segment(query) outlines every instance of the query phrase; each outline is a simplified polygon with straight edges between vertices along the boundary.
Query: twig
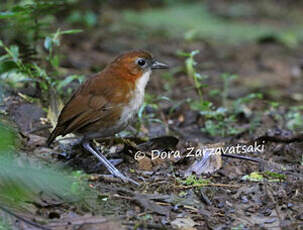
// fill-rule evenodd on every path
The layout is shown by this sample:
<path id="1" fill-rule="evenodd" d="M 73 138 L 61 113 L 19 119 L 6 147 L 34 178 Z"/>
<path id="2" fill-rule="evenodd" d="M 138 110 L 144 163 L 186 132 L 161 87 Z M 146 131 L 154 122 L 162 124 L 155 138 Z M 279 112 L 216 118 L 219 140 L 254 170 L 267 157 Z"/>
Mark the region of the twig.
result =
<path id="1" fill-rule="evenodd" d="M 238 155 L 226 154 L 222 154 L 222 157 L 226 157 L 239 159 L 251 161 L 260 163 L 258 162 L 262 161 L 261 160 L 257 158 L 255 158 L 244 156 Z"/>
<path id="2" fill-rule="evenodd" d="M 264 184 L 265 186 L 265 188 L 268 196 L 275 206 L 275 210 L 277 214 L 279 221 L 279 226 L 281 230 L 282 228 L 282 219 L 278 206 L 278 204 L 274 198 L 272 190 L 270 186 L 266 183 Z"/>
<path id="3" fill-rule="evenodd" d="M 128 222 L 126 223 L 122 223 L 123 225 L 130 226 L 136 226 L 137 228 L 139 227 L 143 227 L 145 229 L 159 229 L 161 230 L 174 229 L 171 227 L 158 224 L 142 223 L 142 222 L 140 223 Z"/>
<path id="4" fill-rule="evenodd" d="M 217 187 L 225 187 L 234 188 L 238 188 L 241 186 L 239 185 L 235 185 L 221 184 L 215 183 L 212 183 L 208 184 L 198 184 L 186 186 L 177 186 L 174 188 L 185 189 L 200 187 L 212 186 Z"/>
<path id="5" fill-rule="evenodd" d="M 30 225 L 40 229 L 47 230 L 52 230 L 49 228 L 45 227 L 41 225 L 26 219 L 20 216 L 5 208 L 1 206 L 0 205 L 0 209 L 5 212 L 14 217 L 17 219 L 18 219 Z"/>
<path id="6" fill-rule="evenodd" d="M 125 196 L 122 196 L 118 194 L 113 194 L 115 195 L 111 195 L 113 196 L 111 197 L 118 198 L 129 200 L 134 200 L 134 198 Z"/>
<path id="7" fill-rule="evenodd" d="M 262 142 L 266 141 L 270 142 L 285 143 L 302 142 L 303 142 L 303 135 L 302 133 L 291 137 L 285 137 L 273 136 L 265 135 L 260 137 L 256 139 L 255 138 L 255 142 Z"/>
<path id="8" fill-rule="evenodd" d="M 35 133 L 39 131 L 52 128 L 52 125 L 46 125 L 46 126 L 34 128 L 27 132 L 26 134 L 30 134 Z"/>
<path id="9" fill-rule="evenodd" d="M 212 203 L 208 197 L 204 192 L 203 190 L 205 189 L 201 188 L 200 190 L 201 200 L 205 202 L 203 203 L 206 203 L 206 205 L 211 206 L 212 204 Z"/>

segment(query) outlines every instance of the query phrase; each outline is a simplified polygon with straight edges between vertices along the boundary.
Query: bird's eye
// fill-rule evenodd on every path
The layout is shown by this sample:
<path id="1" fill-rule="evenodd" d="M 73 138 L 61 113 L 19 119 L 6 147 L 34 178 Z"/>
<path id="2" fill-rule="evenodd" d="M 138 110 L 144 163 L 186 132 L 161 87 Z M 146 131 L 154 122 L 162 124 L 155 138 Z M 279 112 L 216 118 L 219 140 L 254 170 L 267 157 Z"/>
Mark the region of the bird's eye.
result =
<path id="1" fill-rule="evenodd" d="M 147 62 L 143 59 L 138 59 L 137 62 L 139 66 L 143 67 L 146 63 Z"/>

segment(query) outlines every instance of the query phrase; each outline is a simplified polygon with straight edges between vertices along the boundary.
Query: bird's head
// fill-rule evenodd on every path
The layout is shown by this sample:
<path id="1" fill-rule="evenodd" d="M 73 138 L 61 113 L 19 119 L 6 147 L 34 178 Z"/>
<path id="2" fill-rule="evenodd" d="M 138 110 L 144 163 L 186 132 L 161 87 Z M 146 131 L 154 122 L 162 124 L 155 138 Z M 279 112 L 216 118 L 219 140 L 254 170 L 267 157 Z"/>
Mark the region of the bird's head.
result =
<path id="1" fill-rule="evenodd" d="M 154 69 L 165 69 L 169 66 L 156 60 L 149 52 L 140 50 L 136 50 L 138 51 L 131 51 L 123 54 L 119 56 L 110 64 L 109 68 L 117 73 L 117 74 L 126 79 L 134 82 L 138 80 L 142 77 L 146 76 L 146 74 L 150 75 L 151 71 Z"/>

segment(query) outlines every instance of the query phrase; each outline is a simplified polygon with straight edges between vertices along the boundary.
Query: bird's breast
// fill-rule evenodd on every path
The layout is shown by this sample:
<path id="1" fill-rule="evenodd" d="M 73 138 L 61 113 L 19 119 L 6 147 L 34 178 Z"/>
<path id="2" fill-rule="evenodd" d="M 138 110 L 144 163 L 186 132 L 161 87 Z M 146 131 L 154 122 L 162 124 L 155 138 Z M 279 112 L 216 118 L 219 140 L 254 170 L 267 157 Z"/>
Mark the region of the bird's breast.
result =
<path id="1" fill-rule="evenodd" d="M 136 82 L 135 88 L 130 97 L 130 99 L 126 106 L 124 106 L 120 119 L 121 124 L 128 123 L 131 118 L 135 115 L 143 103 L 144 101 L 145 88 L 150 76 L 151 72 L 152 71 L 147 71 L 149 72 L 144 73 Z"/>

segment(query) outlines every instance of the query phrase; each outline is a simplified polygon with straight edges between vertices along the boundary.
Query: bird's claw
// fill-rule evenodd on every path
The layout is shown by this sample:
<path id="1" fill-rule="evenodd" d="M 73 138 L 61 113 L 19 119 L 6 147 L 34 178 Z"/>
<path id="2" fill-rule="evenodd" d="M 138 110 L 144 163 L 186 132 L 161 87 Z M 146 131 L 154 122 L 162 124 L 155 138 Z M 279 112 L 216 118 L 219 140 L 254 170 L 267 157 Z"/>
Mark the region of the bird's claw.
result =
<path id="1" fill-rule="evenodd" d="M 119 178 L 125 183 L 131 182 L 133 184 L 137 186 L 140 186 L 140 184 L 134 180 L 130 178 L 125 176 L 121 173 L 118 171 L 118 174 L 116 171 L 113 175 L 118 178 Z"/>

